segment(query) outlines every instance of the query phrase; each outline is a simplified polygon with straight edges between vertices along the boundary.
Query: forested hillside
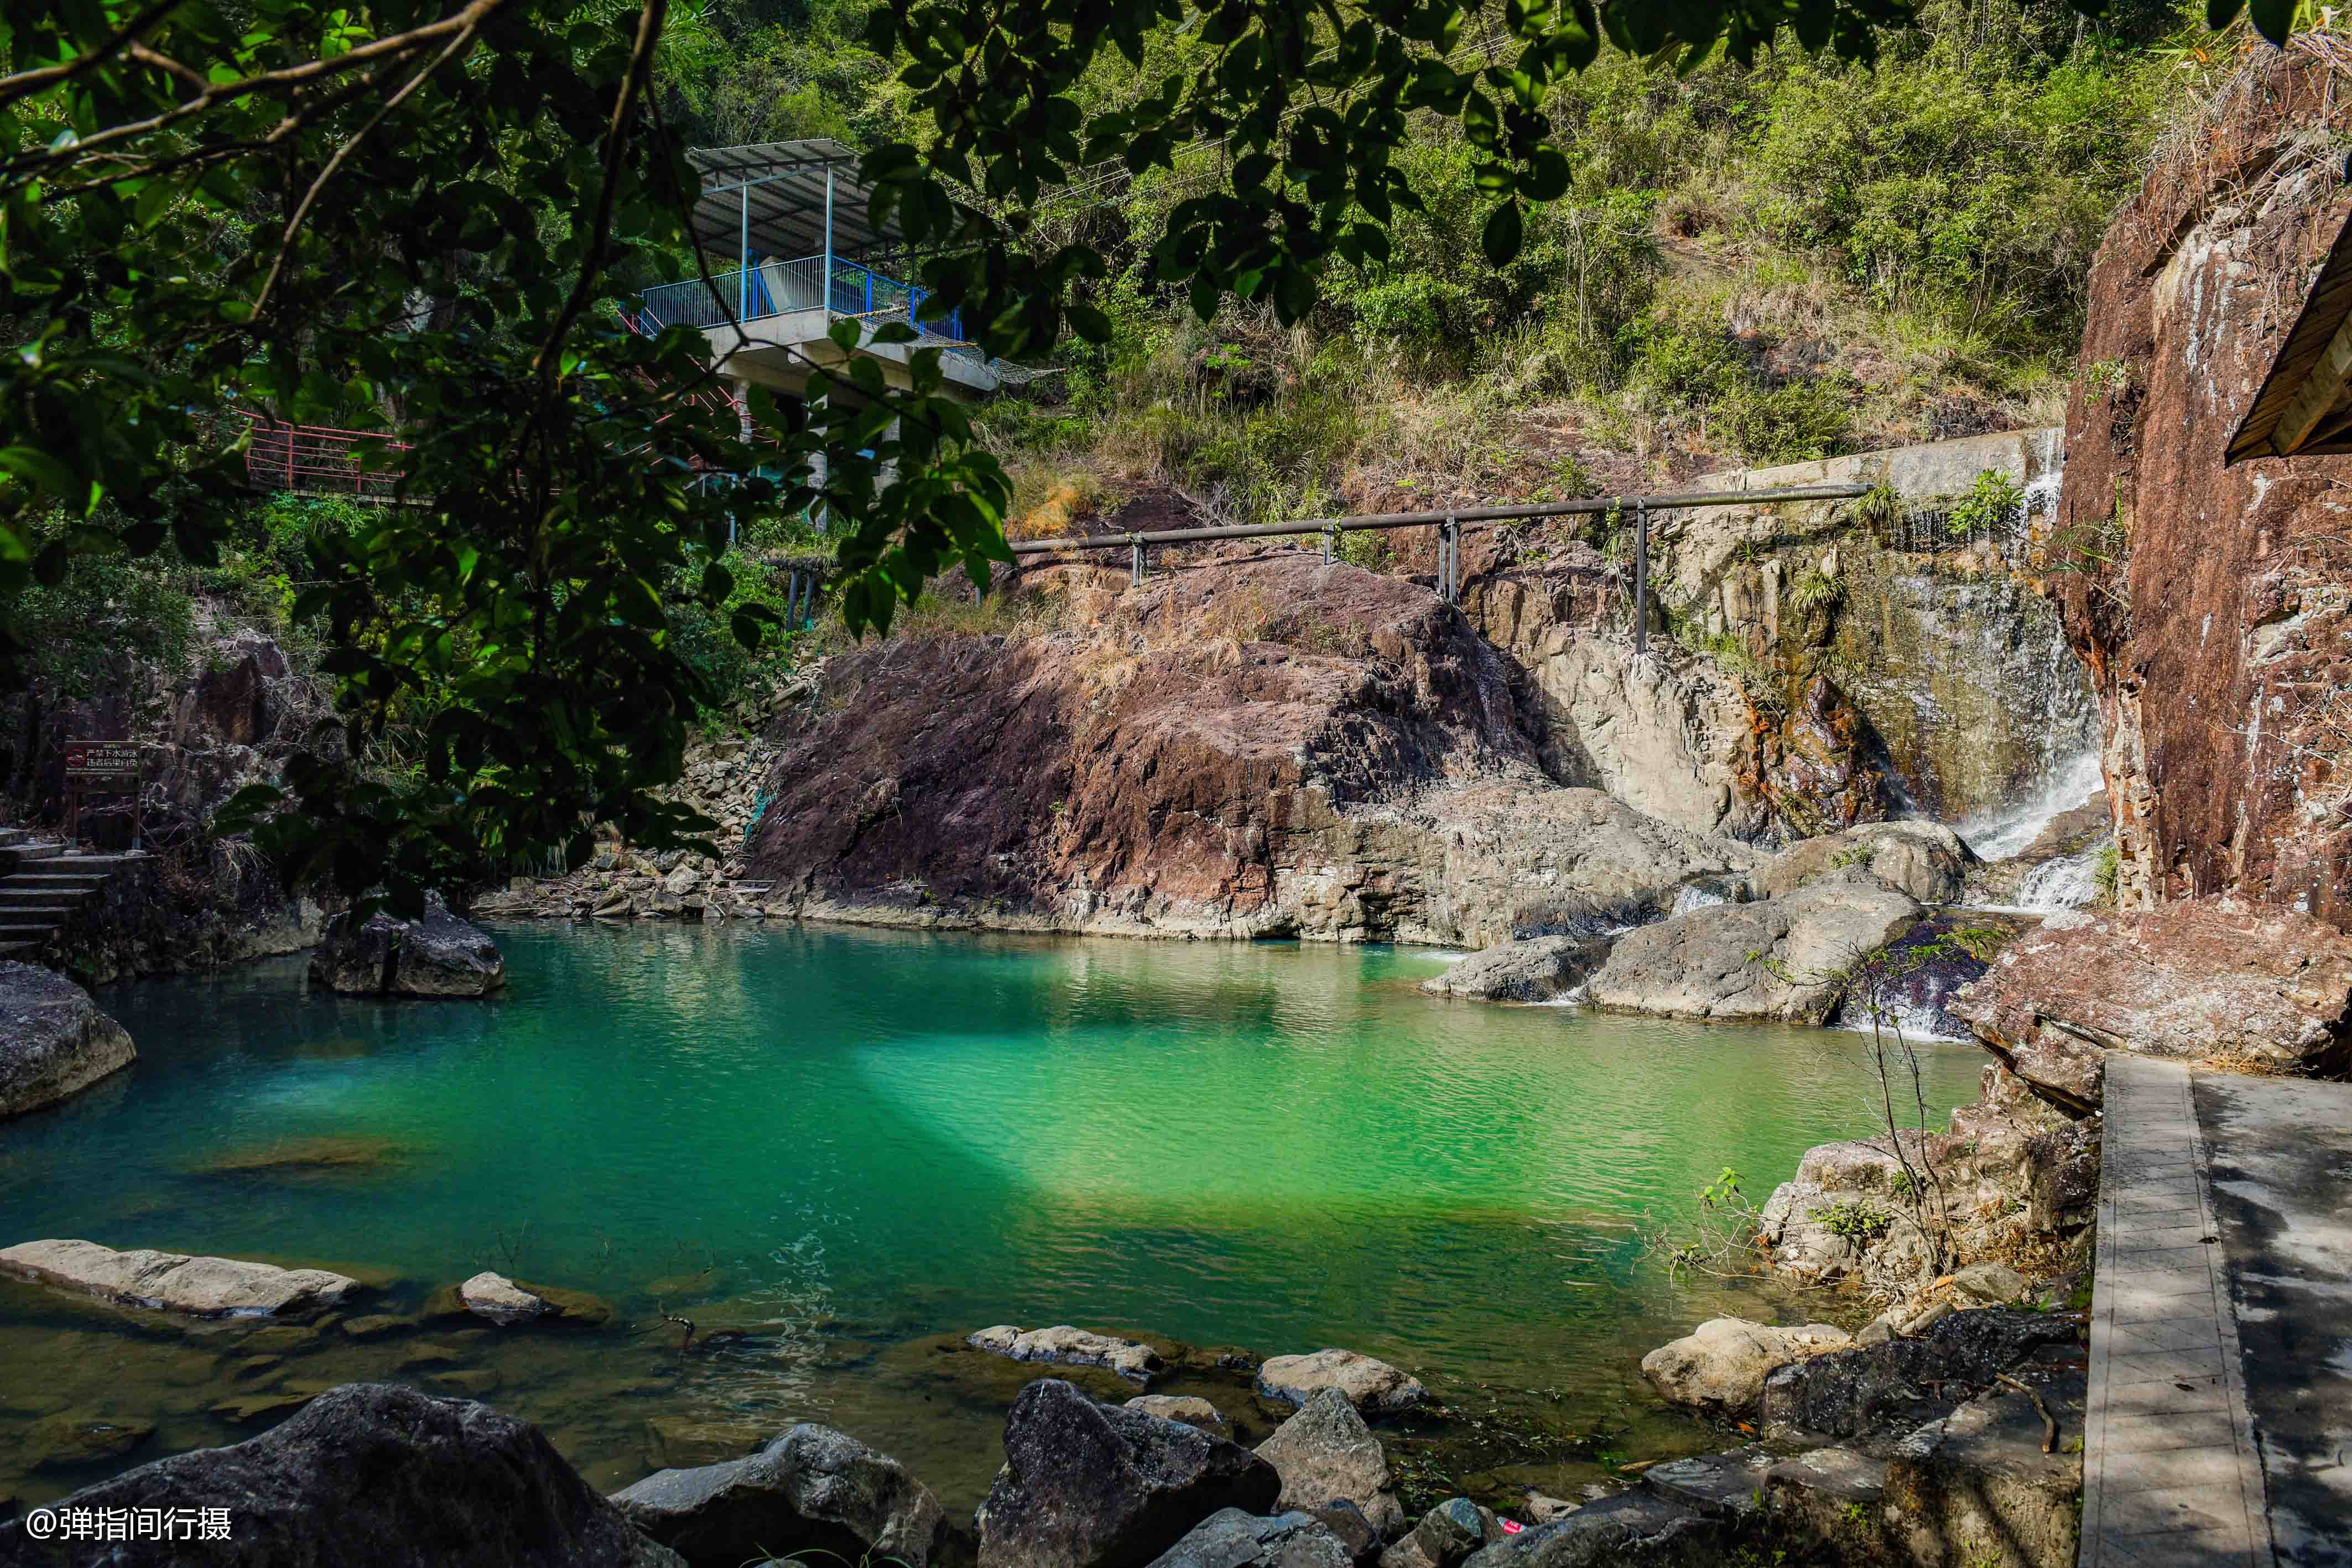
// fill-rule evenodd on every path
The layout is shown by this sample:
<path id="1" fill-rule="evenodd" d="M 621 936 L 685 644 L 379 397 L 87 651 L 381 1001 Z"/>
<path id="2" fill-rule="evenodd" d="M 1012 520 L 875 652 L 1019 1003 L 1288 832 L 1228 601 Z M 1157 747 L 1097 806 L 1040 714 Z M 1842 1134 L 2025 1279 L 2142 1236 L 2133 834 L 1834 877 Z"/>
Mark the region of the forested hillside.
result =
<path id="1" fill-rule="evenodd" d="M 1181 293 L 1151 288 L 1148 261 L 1169 208 L 1221 177 L 1223 150 L 1211 143 L 1138 179 L 1114 169 L 1051 203 L 1048 222 L 1118 258 L 1101 301 L 1118 328 L 1108 347 L 1065 350 L 1062 373 L 990 414 L 994 438 L 1019 482 L 1019 529 L 1051 534 L 1148 483 L 1173 484 L 1203 510 L 1236 522 L 1456 497 L 1571 495 L 1748 462 L 1772 463 L 2054 420 L 2081 331 L 2085 269 L 2103 226 L 2170 117 L 2235 56 L 2179 5 L 2135 0 L 2090 23 L 2053 0 L 1932 0 L 1874 68 L 1817 61 L 1790 47 L 1748 69 L 1719 59 L 1685 76 L 1615 53 L 1555 90 L 1548 109 L 1573 152 L 1569 195 L 1535 214 L 1522 253 L 1502 268 L 1486 262 L 1479 238 L 1494 203 L 1475 186 L 1460 127 L 1431 119 L 1402 162 L 1426 210 L 1400 215 L 1391 257 L 1362 271 L 1337 267 L 1307 324 L 1280 329 L 1270 308 L 1231 305 L 1202 324 Z M 717 5 L 676 39 L 667 66 L 671 113 L 712 143 L 827 134 L 855 143 L 903 128 L 890 65 L 858 46 L 859 5 Z M 1146 70 L 1101 72 L 1104 105 L 1186 55 L 1186 39 L 1160 38 Z"/>

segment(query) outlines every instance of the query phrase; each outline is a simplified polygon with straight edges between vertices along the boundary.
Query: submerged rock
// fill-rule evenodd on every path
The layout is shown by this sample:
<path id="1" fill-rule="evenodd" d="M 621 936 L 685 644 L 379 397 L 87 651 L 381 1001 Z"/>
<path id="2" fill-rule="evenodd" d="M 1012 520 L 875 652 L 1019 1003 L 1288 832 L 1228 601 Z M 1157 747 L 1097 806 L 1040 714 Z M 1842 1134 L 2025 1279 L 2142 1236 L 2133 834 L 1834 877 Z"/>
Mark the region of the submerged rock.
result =
<path id="1" fill-rule="evenodd" d="M 278 1268 L 268 1264 L 142 1249 L 118 1251 L 84 1239 L 45 1239 L 0 1249 L 0 1272 L 131 1305 L 209 1317 L 306 1314 L 340 1305 L 359 1283 L 349 1277 L 320 1270 Z"/>
<path id="2" fill-rule="evenodd" d="M 1729 1317 L 1706 1321 L 1687 1335 L 1647 1354 L 1640 1364 L 1644 1377 L 1669 1401 L 1721 1414 L 1740 1414 L 1752 1408 L 1761 1395 L 1767 1377 L 1775 1370 L 1794 1361 L 1851 1345 L 1852 1336 L 1832 1325 L 1817 1323 L 1790 1328 L 1774 1327 Z"/>
<path id="3" fill-rule="evenodd" d="M 1150 1568 L 1351 1568 L 1355 1560 L 1346 1544 L 1322 1521 L 1305 1512 L 1290 1511 L 1273 1518 L 1255 1517 L 1238 1509 L 1225 1509 L 1213 1515 L 1150 1564 Z"/>
<path id="4" fill-rule="evenodd" d="M 1483 950 L 1449 966 L 1445 973 L 1423 982 L 1422 989 L 1429 994 L 1485 1000 L 1539 1003 L 1553 1000 L 1581 985 L 1605 960 L 1612 943 L 1606 937 L 1549 936 L 1507 943 Z"/>
<path id="5" fill-rule="evenodd" d="M 87 991 L 60 975 L 36 965 L 0 960 L 0 1117 L 14 1116 L 57 1103 L 130 1064 L 137 1055 L 131 1037 L 119 1022 L 97 1008 Z"/>
<path id="6" fill-rule="evenodd" d="M 1019 1361 L 1105 1367 L 1135 1383 L 1145 1384 L 1165 1366 L 1160 1355 L 1147 1344 L 1062 1325 L 1024 1332 L 1012 1325 L 998 1325 L 972 1333 L 966 1342 L 976 1348 Z"/>
<path id="7" fill-rule="evenodd" d="M 68 1469 L 116 1460 L 130 1455 L 152 1438 L 156 1429 L 152 1424 L 83 1412 L 66 1412 L 34 1423 L 28 1435 L 28 1448 L 35 1456 L 35 1468 L 45 1469 Z"/>
<path id="8" fill-rule="evenodd" d="M 1426 1393 L 1421 1382 L 1384 1362 L 1346 1349 L 1328 1348 L 1307 1354 L 1273 1357 L 1260 1366 L 1255 1385 L 1261 1395 L 1294 1405 L 1303 1405 L 1319 1390 L 1335 1388 L 1360 1412 L 1385 1414 L 1406 1410 L 1422 1404 Z"/>
<path id="9" fill-rule="evenodd" d="M 382 910 L 356 927 L 348 911 L 330 918 L 310 960 L 310 984 L 348 995 L 472 998 L 485 997 L 505 986 L 503 957 L 488 935 L 451 913 L 438 894 L 429 895 L 425 914 L 415 920 L 404 920 Z"/>
<path id="10" fill-rule="evenodd" d="M 439 1296 L 427 1309 L 436 1312 L 454 1301 L 454 1307 L 505 1327 L 542 1319 L 591 1327 L 608 1322 L 614 1312 L 609 1303 L 587 1292 L 511 1280 L 486 1270 Z"/>
<path id="11" fill-rule="evenodd" d="M 1380 1540 L 1391 1539 L 1404 1529 L 1405 1517 L 1383 1449 L 1347 1396 L 1338 1387 L 1321 1388 L 1255 1451 L 1274 1466 L 1282 1481 L 1276 1507 L 1312 1512 L 1339 1503 L 1352 1504 Z"/>
<path id="12" fill-rule="evenodd" d="M 1713 904 L 1624 935 L 1588 985 L 1588 999 L 1603 1009 L 1680 1017 L 1823 1022 L 1840 999 L 1840 973 L 1855 959 L 1904 934 L 1924 913 L 1916 900 L 1857 866 L 1848 865 L 1783 896 L 1752 903 Z"/>
<path id="13" fill-rule="evenodd" d="M 1041 1378 L 1023 1390 L 1009 1413 L 1004 1434 L 1005 1464 L 979 1512 L 979 1568 L 1126 1568 L 1149 1563 L 1178 1543 L 1196 1524 L 1223 1509 L 1260 1514 L 1274 1507 L 1282 1481 L 1271 1464 L 1248 1450 L 1183 1424 L 1094 1402 L 1066 1381 Z"/>
<path id="14" fill-rule="evenodd" d="M 395 1385 L 349 1385 L 322 1395 L 280 1426 L 242 1444 L 175 1455 L 76 1492 L 58 1509 L 230 1509 L 234 1560 L 242 1568 L 378 1568 L 394 1560 L 409 1568 L 685 1568 L 680 1557 L 646 1538 L 570 1468 L 535 1427 L 474 1403 L 437 1399 Z M 102 1552 L 63 1559 L 119 1568 L 177 1568 L 200 1559 L 184 1540 L 108 1542 Z M 0 1525 L 0 1562 L 45 1563 L 56 1547 L 31 1542 L 18 1519 Z"/>
<path id="15" fill-rule="evenodd" d="M 829 1427 L 807 1423 L 797 1425 L 752 1457 L 698 1468 L 664 1469 L 614 1495 L 612 1500 L 644 1533 L 683 1555 L 690 1568 L 732 1568 L 764 1557 L 831 1552 L 845 1563 L 887 1560 L 923 1568 L 939 1547 L 945 1514 L 937 1498 L 898 1462 Z"/>

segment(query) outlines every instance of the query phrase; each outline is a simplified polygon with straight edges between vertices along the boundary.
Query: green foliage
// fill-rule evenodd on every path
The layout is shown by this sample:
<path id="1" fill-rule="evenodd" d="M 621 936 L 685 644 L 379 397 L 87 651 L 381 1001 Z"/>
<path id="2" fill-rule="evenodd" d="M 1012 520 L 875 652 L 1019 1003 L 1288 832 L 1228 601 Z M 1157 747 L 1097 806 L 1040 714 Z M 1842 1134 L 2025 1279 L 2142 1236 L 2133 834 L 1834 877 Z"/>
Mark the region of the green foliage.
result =
<path id="1" fill-rule="evenodd" d="M 24 646 L 26 672 L 58 696 L 78 697 L 120 693 L 131 684 L 140 664 L 175 670 L 186 661 L 193 631 L 192 589 L 196 574 L 173 555 L 137 563 L 116 552 L 66 555 L 55 580 L 25 583 L 9 604 L 10 622 Z M 31 541 L 39 549 L 56 538 L 68 526 L 59 520 L 36 524 Z"/>
<path id="2" fill-rule="evenodd" d="M 1786 597 L 1787 605 L 1800 615 L 1833 610 L 1843 599 L 1843 587 L 1837 580 L 1816 570 L 1801 575 L 1790 587 Z"/>
<path id="3" fill-rule="evenodd" d="M 2001 472 L 1989 469 L 1980 472 L 1969 492 L 1953 504 L 1946 515 L 1946 529 L 1955 539 L 1998 535 L 2012 529 L 2023 520 L 2023 489 Z"/>
<path id="4" fill-rule="evenodd" d="M 1811 1218 L 1833 1235 L 1858 1244 L 1867 1244 L 1884 1235 L 1891 1226 L 1894 1216 L 1864 1198 L 1852 1198 L 1812 1210 Z"/>
<path id="5" fill-rule="evenodd" d="M 2094 864 L 2094 878 L 2102 902 L 2112 903 L 2116 895 L 2120 872 L 2120 847 L 2112 838 L 2099 846 Z"/>

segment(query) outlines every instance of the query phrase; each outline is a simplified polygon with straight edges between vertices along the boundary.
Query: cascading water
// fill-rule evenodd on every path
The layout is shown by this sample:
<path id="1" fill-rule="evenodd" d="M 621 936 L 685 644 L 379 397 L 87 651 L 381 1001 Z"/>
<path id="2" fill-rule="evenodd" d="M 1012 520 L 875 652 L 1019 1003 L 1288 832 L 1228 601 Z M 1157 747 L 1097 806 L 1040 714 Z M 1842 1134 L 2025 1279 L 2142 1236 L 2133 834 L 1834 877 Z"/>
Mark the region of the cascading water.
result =
<path id="1" fill-rule="evenodd" d="M 2066 757 L 2061 758 L 2020 798 L 1998 810 L 1957 824 L 1954 830 L 1983 861 L 1999 861 L 2016 854 L 2031 845 L 2053 819 L 2087 802 L 2104 785 L 2099 755 L 2094 738 Z"/>
<path id="2" fill-rule="evenodd" d="M 2103 892 L 2100 863 L 2105 852 L 2100 848 L 2053 858 L 2033 868 L 2020 885 L 2019 905 L 2028 910 L 2056 910 L 2080 907 L 2097 901 Z"/>

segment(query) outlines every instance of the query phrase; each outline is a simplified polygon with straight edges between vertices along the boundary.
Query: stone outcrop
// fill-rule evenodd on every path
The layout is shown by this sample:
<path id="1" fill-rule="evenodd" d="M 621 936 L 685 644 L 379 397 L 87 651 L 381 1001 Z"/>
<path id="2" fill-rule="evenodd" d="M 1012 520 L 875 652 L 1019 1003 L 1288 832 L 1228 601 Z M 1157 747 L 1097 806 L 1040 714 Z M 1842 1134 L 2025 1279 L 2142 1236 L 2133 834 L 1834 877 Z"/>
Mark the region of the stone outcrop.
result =
<path id="1" fill-rule="evenodd" d="M 1602 937 L 1549 936 L 1498 944 L 1450 966 L 1445 973 L 1424 982 L 1422 988 L 1431 994 L 1467 999 L 1538 1003 L 1552 1001 L 1580 988 L 1606 959 L 1612 942 Z"/>
<path id="2" fill-rule="evenodd" d="M 130 1065 L 137 1054 L 130 1035 L 117 1020 L 98 1009 L 88 992 L 60 975 L 35 965 L 0 960 L 0 1117 L 13 1116 L 50 1105 Z"/>
<path id="3" fill-rule="evenodd" d="M 1643 1375 L 1666 1400 L 1718 1415 L 1738 1415 L 1754 1408 L 1769 1374 L 1790 1362 L 1849 1346 L 1853 1336 L 1829 1323 L 1779 1328 L 1736 1318 L 1718 1318 L 1702 1323 L 1689 1334 L 1647 1354 L 1640 1364 Z"/>
<path id="4" fill-rule="evenodd" d="M 1925 913 L 1916 900 L 1852 864 L 1826 873 L 1780 898 L 1708 905 L 1624 935 L 1588 985 L 1588 999 L 1603 1009 L 1702 1019 L 1750 1019 L 1816 1023 L 1825 1021 L 1841 998 L 1840 973 L 1856 959 L 1898 936 Z"/>
<path id="5" fill-rule="evenodd" d="M 703 1468 L 661 1470 L 613 1495 L 612 1500 L 646 1535 L 681 1554 L 690 1568 L 732 1568 L 765 1558 L 829 1554 L 845 1562 L 889 1561 L 923 1568 L 940 1545 L 946 1518 L 938 1499 L 900 1464 L 828 1427 L 805 1423 L 795 1426 L 752 1457 Z"/>
<path id="6" fill-rule="evenodd" d="M 1345 1544 L 1323 1523 L 1306 1512 L 1289 1511 L 1271 1518 L 1255 1517 L 1235 1508 L 1215 1512 L 1150 1564 L 1149 1568 L 1352 1568 L 1355 1560 Z"/>
<path id="7" fill-rule="evenodd" d="M 1947 1004 L 2037 1091 L 2076 1110 L 2094 1110 L 2101 1100 L 2102 1052 L 2120 1049 L 2175 1059 L 2249 1062 L 2276 1071 L 2340 1071 L 2352 1052 L 2352 936 L 2308 915 L 2226 898 L 2177 902 L 2146 912 L 2060 914 L 2009 944 L 1981 978 Z"/>
<path id="8" fill-rule="evenodd" d="M 122 1303 L 203 1317 L 305 1316 L 339 1306 L 361 1286 L 349 1277 L 321 1270 L 280 1268 L 262 1263 L 143 1249 L 118 1251 L 83 1239 L 48 1239 L 22 1243 L 0 1250 L 0 1272 Z"/>
<path id="9" fill-rule="evenodd" d="M 480 998 L 504 988 L 504 963 L 494 941 L 483 931 L 451 913 L 438 894 L 428 895 L 426 911 L 415 920 L 404 920 L 381 910 L 356 925 L 348 911 L 329 919 L 310 966 L 311 984 L 346 995 L 434 998 Z"/>
<path id="10" fill-rule="evenodd" d="M 1465 1568 L 1691 1568 L 1718 1561 L 1731 1532 L 1725 1521 L 1643 1490 L 1629 1491 L 1580 1507 L 1558 1521 L 1511 1534 L 1464 1559 Z"/>
<path id="11" fill-rule="evenodd" d="M 1248 1450 L 1183 1424 L 1093 1401 L 1066 1382 L 1044 1378 L 1024 1387 L 1008 1414 L 1004 1435 L 1005 1464 L 978 1513 L 980 1568 L 1141 1568 L 1174 1546 L 1195 1526 L 1223 1509 L 1261 1515 L 1272 1508 L 1282 1486 L 1275 1468 Z"/>
<path id="12" fill-rule="evenodd" d="M 2078 1318 L 2000 1308 L 1952 1312 L 1938 1319 L 1919 1336 L 1856 1346 L 1792 1363 L 1774 1372 L 1766 1381 L 1761 1407 L 1767 1427 L 1838 1440 L 1862 1439 L 1894 1426 L 1907 1431 L 1945 1416 L 2046 1347 L 2078 1346 L 2083 1332 Z"/>
<path id="13" fill-rule="evenodd" d="M 782 721 L 768 807 L 743 855 L 745 878 L 771 883 L 769 908 L 810 917 L 1107 934 L 1417 940 L 1480 946 L 1586 919 L 1611 925 L 1658 913 L 1689 877 L 1747 870 L 1759 857 L 1746 846 L 1654 820 L 1604 792 L 1548 771 L 1521 671 L 1424 587 L 1297 550 L 1231 553 L 1116 593 L 1124 575 L 1075 569 L 1044 590 L 1054 624 L 1018 637 L 904 637 L 831 660 L 822 694 Z"/>
<path id="14" fill-rule="evenodd" d="M 1493 1511 L 1465 1498 L 1454 1497 L 1425 1512 L 1409 1534 L 1382 1552 L 1377 1568 L 1454 1568 L 1480 1547 L 1503 1542 L 1508 1534 Z"/>
<path id="15" fill-rule="evenodd" d="M 2343 652 L 2352 630 L 2352 544 L 2339 509 L 2352 455 L 2252 458 L 2225 467 L 2224 453 L 2263 382 L 2352 204 L 2336 146 L 2352 129 L 2352 110 L 2329 66 L 2292 51 L 2263 50 L 2164 142 L 2139 191 L 2112 221 L 2091 269 L 2081 365 L 2066 418 L 2066 469 L 2047 578 L 2105 711 L 2104 760 L 2119 852 L 2117 899 L 2126 909 L 2222 893 L 2343 921 L 2352 884 L 2352 759 Z"/>
<path id="16" fill-rule="evenodd" d="M 1889 1301 L 1909 1296 L 1935 1278 L 1933 1249 L 1919 1228 L 1923 1220 L 1944 1235 L 1949 1262 L 2006 1261 L 2043 1279 L 2078 1269 L 2085 1262 L 2098 1178 L 2099 1144 L 2096 1119 L 2072 1116 L 2032 1092 L 2021 1079 L 1998 1065 L 1986 1068 L 1979 1099 L 1956 1110 L 1941 1134 L 1905 1129 L 1901 1159 L 1888 1135 L 1818 1146 L 1805 1155 L 1794 1177 L 1776 1189 L 1760 1211 L 1761 1234 L 1774 1270 L 1808 1284 L 1854 1283 L 1872 1298 Z"/>
<path id="17" fill-rule="evenodd" d="M 56 1507 L 115 1510 L 231 1508 L 234 1561 L 244 1568 L 381 1568 L 392 1542 L 408 1568 L 686 1568 L 680 1557 L 646 1538 L 570 1467 L 535 1427 L 469 1401 L 437 1399 L 395 1385 L 347 1385 L 319 1396 L 280 1426 L 241 1445 L 178 1454 L 76 1492 Z M 102 1561 L 113 1568 L 175 1568 L 204 1558 L 186 1540 L 152 1539 L 106 1543 Z M 33 1542 L 20 1518 L 0 1525 L 0 1562 L 28 1564 L 95 1563 L 83 1543 Z"/>
<path id="18" fill-rule="evenodd" d="M 1402 1531 L 1406 1520 L 1382 1447 L 1347 1396 L 1337 1388 L 1327 1387 L 1316 1393 L 1255 1451 L 1274 1466 L 1282 1481 L 1277 1508 L 1312 1512 L 1342 1503 L 1354 1507 L 1380 1539 L 1391 1539 Z"/>
<path id="19" fill-rule="evenodd" d="M 1135 1383 L 1144 1384 L 1165 1367 L 1160 1356 L 1151 1347 L 1134 1341 L 1060 1325 L 1024 1332 L 1012 1325 L 998 1325 L 971 1333 L 966 1342 L 975 1348 L 1018 1361 L 1104 1367 Z"/>
<path id="20" fill-rule="evenodd" d="M 1301 1406 L 1321 1390 L 1337 1390 L 1360 1413 L 1383 1414 L 1401 1412 L 1420 1405 L 1426 1396 L 1422 1383 L 1385 1362 L 1347 1349 L 1327 1348 L 1307 1354 L 1278 1356 L 1268 1359 L 1259 1368 L 1255 1384 L 1258 1393 L 1269 1398 Z"/>

